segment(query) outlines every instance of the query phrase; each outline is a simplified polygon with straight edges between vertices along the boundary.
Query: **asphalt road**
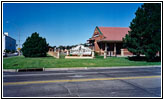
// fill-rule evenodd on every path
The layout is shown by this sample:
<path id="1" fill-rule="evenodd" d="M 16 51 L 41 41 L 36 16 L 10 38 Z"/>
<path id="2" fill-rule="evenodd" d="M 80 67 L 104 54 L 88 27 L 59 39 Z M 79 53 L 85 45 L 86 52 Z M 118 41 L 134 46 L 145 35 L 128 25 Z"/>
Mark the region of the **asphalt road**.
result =
<path id="1" fill-rule="evenodd" d="M 150 67 L 146 68 L 128 68 L 106 69 L 99 69 L 77 70 L 68 70 L 56 71 L 36 72 L 4 72 L 3 75 L 3 97 L 161 97 L 161 68 L 159 67 Z"/>

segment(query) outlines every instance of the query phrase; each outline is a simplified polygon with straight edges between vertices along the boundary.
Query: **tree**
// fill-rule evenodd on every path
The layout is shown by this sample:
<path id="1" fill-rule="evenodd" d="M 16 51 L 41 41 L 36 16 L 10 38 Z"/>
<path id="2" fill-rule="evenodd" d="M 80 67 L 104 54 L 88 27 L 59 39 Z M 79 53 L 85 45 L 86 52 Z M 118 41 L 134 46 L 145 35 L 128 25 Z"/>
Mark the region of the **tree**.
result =
<path id="1" fill-rule="evenodd" d="M 140 54 L 144 54 L 150 60 L 154 60 L 157 52 L 161 52 L 161 4 L 159 3 L 146 3 L 137 9 L 137 10 L 135 14 L 136 16 L 132 21 L 130 24 L 130 30 L 123 40 L 124 45 L 123 46 L 127 48 L 129 51 L 138 56 L 140 56 Z"/>
<path id="2" fill-rule="evenodd" d="M 159 3 L 155 3 L 157 4 L 150 4 L 152 5 L 146 4 L 144 5 L 145 11 L 145 15 L 147 15 L 148 16 L 147 21 L 148 23 L 149 21 L 149 23 L 146 28 L 145 31 L 144 39 L 146 39 L 142 42 L 144 42 L 145 46 L 144 50 L 145 49 L 144 55 L 145 54 L 149 60 L 154 60 L 155 58 L 156 53 L 159 52 L 161 55 L 161 4 Z"/>
<path id="3" fill-rule="evenodd" d="M 30 38 L 29 36 L 24 43 L 22 47 L 22 51 L 24 56 L 27 57 L 45 57 L 48 50 L 48 45 L 45 38 L 39 37 L 39 34 L 36 32 L 32 34 Z"/>
<path id="4" fill-rule="evenodd" d="M 71 49 L 71 48 L 68 44 L 66 47 L 67 50 Z"/>
<path id="5" fill-rule="evenodd" d="M 65 46 L 61 45 L 58 47 L 60 50 L 64 50 L 65 48 Z"/>

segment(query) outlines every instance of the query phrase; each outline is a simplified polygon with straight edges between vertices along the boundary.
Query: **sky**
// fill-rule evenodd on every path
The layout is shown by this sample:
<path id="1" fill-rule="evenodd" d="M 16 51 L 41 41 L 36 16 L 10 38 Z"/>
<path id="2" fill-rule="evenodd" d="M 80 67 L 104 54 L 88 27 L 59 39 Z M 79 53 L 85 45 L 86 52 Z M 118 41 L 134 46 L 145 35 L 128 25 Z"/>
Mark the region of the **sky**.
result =
<path id="1" fill-rule="evenodd" d="M 32 33 L 37 32 L 38 32 L 40 36 L 46 38 L 47 44 L 48 42 L 50 46 L 58 46 L 63 45 L 65 46 L 70 45 L 74 45 L 82 43 L 86 43 L 88 39 L 92 37 L 94 30 L 96 26 L 111 27 L 129 27 L 132 20 L 135 16 L 135 13 L 138 8 L 143 4 L 141 3 L 3 3 L 3 32 L 8 32 L 9 34 L 12 38 L 16 39 L 18 45 L 19 35 L 20 32 L 20 36 L 21 44 L 23 44 L 24 43 L 27 37 L 31 36 Z"/>

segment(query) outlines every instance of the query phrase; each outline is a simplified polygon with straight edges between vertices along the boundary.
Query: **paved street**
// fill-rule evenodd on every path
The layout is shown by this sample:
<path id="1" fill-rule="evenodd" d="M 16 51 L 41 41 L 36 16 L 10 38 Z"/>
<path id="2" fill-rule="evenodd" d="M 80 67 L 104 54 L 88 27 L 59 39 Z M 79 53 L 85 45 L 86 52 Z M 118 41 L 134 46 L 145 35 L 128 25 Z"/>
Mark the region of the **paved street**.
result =
<path id="1" fill-rule="evenodd" d="M 4 72 L 3 75 L 3 96 L 6 97 L 160 97 L 161 95 L 161 68 L 159 67 L 148 67 L 146 68 L 124 68 L 98 69 L 76 70 L 66 70 L 56 71 L 34 72 Z"/>

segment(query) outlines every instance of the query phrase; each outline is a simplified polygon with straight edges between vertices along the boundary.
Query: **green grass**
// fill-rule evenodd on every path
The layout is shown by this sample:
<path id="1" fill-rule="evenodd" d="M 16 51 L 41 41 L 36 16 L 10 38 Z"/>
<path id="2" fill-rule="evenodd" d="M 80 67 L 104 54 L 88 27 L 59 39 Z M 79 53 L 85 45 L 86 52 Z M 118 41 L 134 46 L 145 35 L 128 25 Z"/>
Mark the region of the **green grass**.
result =
<path id="1" fill-rule="evenodd" d="M 53 57 L 49 56 L 48 57 L 32 58 L 26 58 L 22 56 L 19 56 L 15 57 L 3 58 L 3 68 L 6 69 L 14 69 L 31 68 L 63 68 L 80 67 L 106 67 L 123 66 L 137 66 L 154 65 L 159 65 L 162 63 L 160 62 L 155 62 L 137 61 L 131 61 L 126 57 L 107 57 L 107 59 L 103 59 L 103 57 L 97 57 L 94 59 L 64 59 L 64 57 L 60 58 L 62 59 L 57 59 Z"/>

